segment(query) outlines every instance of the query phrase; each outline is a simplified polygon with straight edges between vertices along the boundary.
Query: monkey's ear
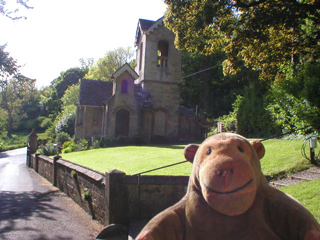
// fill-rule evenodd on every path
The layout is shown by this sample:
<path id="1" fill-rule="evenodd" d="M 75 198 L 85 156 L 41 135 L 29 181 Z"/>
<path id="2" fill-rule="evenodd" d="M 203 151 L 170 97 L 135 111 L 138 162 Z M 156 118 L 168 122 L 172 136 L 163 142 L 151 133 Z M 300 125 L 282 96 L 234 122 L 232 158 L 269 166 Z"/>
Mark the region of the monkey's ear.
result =
<path id="1" fill-rule="evenodd" d="M 259 158 L 259 159 L 263 158 L 263 157 L 265 154 L 265 149 L 263 144 L 259 141 L 251 141 L 250 144 L 252 145 L 256 152 Z"/>
<path id="2" fill-rule="evenodd" d="M 197 151 L 199 147 L 198 145 L 194 144 L 190 144 L 186 146 L 184 150 L 184 155 L 187 161 L 191 162 L 192 164 L 194 159 L 194 158 Z"/>

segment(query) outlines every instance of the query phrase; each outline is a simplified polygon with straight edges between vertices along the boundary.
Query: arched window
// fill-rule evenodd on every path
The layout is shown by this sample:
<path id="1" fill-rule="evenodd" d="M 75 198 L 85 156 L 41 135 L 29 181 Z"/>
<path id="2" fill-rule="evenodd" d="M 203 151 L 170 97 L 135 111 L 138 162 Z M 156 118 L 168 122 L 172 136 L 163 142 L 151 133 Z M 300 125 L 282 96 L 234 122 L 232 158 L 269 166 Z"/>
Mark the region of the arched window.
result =
<path id="1" fill-rule="evenodd" d="M 167 67 L 168 58 L 168 54 L 169 46 L 168 42 L 162 40 L 158 42 L 157 55 L 157 65 L 160 67 Z"/>
<path id="2" fill-rule="evenodd" d="M 121 93 L 128 93 L 128 81 L 126 80 L 122 80 L 121 85 Z"/>

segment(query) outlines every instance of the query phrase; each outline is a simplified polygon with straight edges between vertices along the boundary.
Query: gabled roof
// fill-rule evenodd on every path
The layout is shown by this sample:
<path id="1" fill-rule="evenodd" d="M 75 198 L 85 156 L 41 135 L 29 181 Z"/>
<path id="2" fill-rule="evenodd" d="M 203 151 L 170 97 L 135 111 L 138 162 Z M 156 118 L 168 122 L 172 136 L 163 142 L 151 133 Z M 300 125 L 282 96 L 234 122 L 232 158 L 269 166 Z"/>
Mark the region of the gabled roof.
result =
<path id="1" fill-rule="evenodd" d="M 152 20 L 140 19 L 139 18 L 138 27 L 140 24 L 140 28 L 142 31 L 143 32 L 147 31 L 147 30 L 156 22 Z"/>
<path id="2" fill-rule="evenodd" d="M 79 105 L 101 106 L 103 106 L 106 102 L 112 95 L 113 91 L 113 82 L 111 81 L 92 80 L 86 79 L 82 79 L 81 81 L 80 88 L 80 92 Z"/>
<path id="3" fill-rule="evenodd" d="M 134 78 L 132 79 L 137 79 L 139 76 L 138 75 L 131 67 L 128 63 L 125 63 L 124 65 L 119 68 L 116 72 L 114 72 L 111 78 L 114 79 L 115 79 L 120 76 L 120 75 L 126 71 Z"/>
<path id="4" fill-rule="evenodd" d="M 163 22 L 164 16 L 155 21 L 143 19 L 139 19 L 137 28 L 136 32 L 135 43 L 135 47 L 138 43 L 139 39 L 142 33 L 143 34 L 147 34 L 147 35 L 160 25 L 164 23 Z"/>

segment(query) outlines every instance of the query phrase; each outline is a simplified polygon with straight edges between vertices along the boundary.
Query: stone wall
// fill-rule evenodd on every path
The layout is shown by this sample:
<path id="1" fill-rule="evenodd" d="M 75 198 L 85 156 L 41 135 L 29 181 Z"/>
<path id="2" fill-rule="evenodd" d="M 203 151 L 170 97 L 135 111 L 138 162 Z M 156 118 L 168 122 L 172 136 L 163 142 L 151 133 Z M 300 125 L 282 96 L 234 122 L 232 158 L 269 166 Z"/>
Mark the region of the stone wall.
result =
<path id="1" fill-rule="evenodd" d="M 106 225 L 113 223 L 125 224 L 140 219 L 149 219 L 161 211 L 179 201 L 185 195 L 188 182 L 188 176 L 133 176 L 127 175 L 123 172 L 116 170 L 107 171 L 105 174 L 83 166 L 58 158 L 52 159 L 40 154 L 32 154 L 29 166 L 65 193 L 96 219 Z"/>
<path id="2" fill-rule="evenodd" d="M 129 203 L 128 216 L 131 219 L 149 219 L 156 215 L 156 214 L 179 201 L 185 194 L 187 189 L 188 181 L 189 177 L 185 176 L 141 176 L 139 180 L 137 176 L 126 176 L 125 181 L 126 188 L 128 192 L 128 199 Z"/>

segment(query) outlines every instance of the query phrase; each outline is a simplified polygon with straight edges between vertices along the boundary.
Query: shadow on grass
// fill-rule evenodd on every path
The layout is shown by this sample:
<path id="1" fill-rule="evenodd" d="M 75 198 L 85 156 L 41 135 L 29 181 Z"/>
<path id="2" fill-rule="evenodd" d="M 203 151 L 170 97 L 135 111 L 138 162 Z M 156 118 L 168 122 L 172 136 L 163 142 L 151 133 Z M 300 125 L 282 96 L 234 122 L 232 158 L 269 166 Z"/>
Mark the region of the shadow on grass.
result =
<path id="1" fill-rule="evenodd" d="M 160 145 L 156 144 L 151 144 L 146 146 L 150 147 L 159 148 L 174 149 L 181 149 L 183 150 L 187 144 L 182 146 L 176 145 L 168 145 L 166 144 L 162 145 L 158 144 Z"/>

